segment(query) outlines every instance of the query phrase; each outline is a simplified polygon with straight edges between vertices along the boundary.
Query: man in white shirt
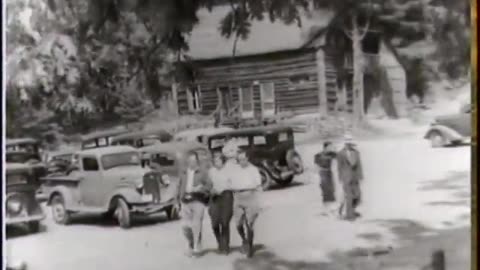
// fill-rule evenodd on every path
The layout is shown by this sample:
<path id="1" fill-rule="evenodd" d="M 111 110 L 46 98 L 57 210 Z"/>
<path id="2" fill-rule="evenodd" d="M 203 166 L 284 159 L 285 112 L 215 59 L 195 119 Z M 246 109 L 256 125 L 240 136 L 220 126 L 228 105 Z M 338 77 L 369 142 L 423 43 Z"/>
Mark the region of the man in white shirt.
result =
<path id="1" fill-rule="evenodd" d="M 261 176 L 258 168 L 251 164 L 248 159 L 247 154 L 240 149 L 237 157 L 239 166 L 232 173 L 232 184 L 231 188 L 234 192 L 234 202 L 233 215 L 237 228 L 237 230 L 243 242 L 243 252 L 247 253 L 247 257 L 252 257 L 254 252 L 253 247 L 254 229 L 254 225 L 260 211 L 259 200 L 259 194 L 261 190 Z"/>
<path id="2" fill-rule="evenodd" d="M 212 184 L 207 171 L 202 169 L 199 165 L 199 159 L 196 153 L 191 153 L 187 159 L 187 168 L 182 178 L 180 190 L 181 194 L 180 195 L 182 202 L 182 217 L 183 223 L 182 228 L 185 236 L 188 242 L 188 256 L 199 255 L 201 251 L 201 239 L 203 219 L 206 206 L 208 204 L 210 192 L 212 188 Z"/>

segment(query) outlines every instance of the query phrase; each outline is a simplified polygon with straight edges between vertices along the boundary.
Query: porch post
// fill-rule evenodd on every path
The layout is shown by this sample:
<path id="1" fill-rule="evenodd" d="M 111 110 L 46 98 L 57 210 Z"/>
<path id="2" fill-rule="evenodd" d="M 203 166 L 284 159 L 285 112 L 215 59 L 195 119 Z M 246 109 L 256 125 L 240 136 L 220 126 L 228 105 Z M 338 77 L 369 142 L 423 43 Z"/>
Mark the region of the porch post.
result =
<path id="1" fill-rule="evenodd" d="M 320 116 L 326 116 L 328 112 L 327 103 L 326 87 L 325 64 L 325 57 L 323 49 L 318 49 L 316 52 L 316 58 L 317 74 L 318 92 L 319 108 L 319 112 Z"/>
<path id="2" fill-rule="evenodd" d="M 172 97 L 173 105 L 175 114 L 177 115 L 179 114 L 178 101 L 178 94 L 177 92 L 178 88 L 178 84 L 177 82 L 173 82 L 171 87 Z"/>

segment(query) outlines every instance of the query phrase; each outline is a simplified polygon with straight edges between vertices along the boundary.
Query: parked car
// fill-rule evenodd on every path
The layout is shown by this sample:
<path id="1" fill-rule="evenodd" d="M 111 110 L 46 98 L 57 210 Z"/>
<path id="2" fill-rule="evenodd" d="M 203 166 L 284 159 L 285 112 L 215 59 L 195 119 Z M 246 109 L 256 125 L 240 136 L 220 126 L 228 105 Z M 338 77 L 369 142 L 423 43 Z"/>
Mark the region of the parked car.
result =
<path id="1" fill-rule="evenodd" d="M 156 144 L 138 149 L 145 159 L 144 162 L 144 166 L 148 166 L 160 175 L 164 176 L 169 180 L 169 184 L 168 188 L 161 189 L 157 188 L 157 182 L 145 183 L 144 187 L 146 192 L 153 194 L 154 198 L 170 205 L 166 208 L 167 214 L 171 219 L 177 217 L 180 206 L 180 190 L 182 173 L 185 169 L 187 157 L 189 153 L 194 152 L 198 155 L 202 162 L 207 161 L 203 164 L 209 165 L 209 152 L 207 147 L 199 143 L 193 142 L 168 142 L 161 144 Z"/>
<path id="2" fill-rule="evenodd" d="M 110 146 L 111 142 L 111 138 L 128 132 L 128 130 L 124 129 L 115 129 L 117 130 L 113 130 L 99 131 L 95 132 L 82 136 L 81 141 L 82 139 L 81 148 L 82 150 Z"/>
<path id="3" fill-rule="evenodd" d="M 6 175 L 5 179 L 6 191 L 5 207 L 6 211 L 5 216 L 5 221 L 7 226 L 17 224 L 26 224 L 31 232 L 39 232 L 40 222 L 46 217 L 36 198 L 37 185 L 35 176 L 30 165 L 19 163 L 6 163 Z"/>
<path id="4" fill-rule="evenodd" d="M 215 134 L 225 132 L 233 131 L 235 129 L 228 127 L 220 127 L 218 128 L 208 128 L 190 129 L 179 132 L 175 134 L 173 139 L 174 141 L 187 142 L 199 142 L 205 144 L 208 142 L 208 137 Z"/>
<path id="5" fill-rule="evenodd" d="M 162 189 L 169 188 L 169 182 L 167 177 L 147 168 L 141 167 L 140 156 L 136 148 L 128 146 L 108 146 L 95 149 L 83 150 L 76 153 L 78 159 L 69 171 L 63 175 L 55 175 L 42 178 L 42 188 L 48 196 L 47 204 L 51 206 L 53 220 L 59 224 L 70 224 L 72 214 L 85 212 L 92 213 L 100 213 L 110 217 L 115 217 L 122 228 L 127 228 L 131 226 L 134 215 L 149 215 L 163 211 L 168 211 L 176 202 L 159 200 L 152 195 L 154 194 L 149 185 L 157 181 L 158 192 L 163 193 Z M 168 214 L 171 219 L 177 218 L 176 215 Z"/>
<path id="6" fill-rule="evenodd" d="M 40 151 L 40 143 L 38 140 L 31 138 L 12 138 L 6 140 L 6 151 L 17 151 L 22 152 L 39 153 Z"/>
<path id="7" fill-rule="evenodd" d="M 172 140 L 172 135 L 166 131 L 162 129 L 152 130 L 132 132 L 127 133 L 116 136 L 111 139 L 111 145 L 128 145 L 133 147 L 138 148 L 151 145 L 157 143 L 162 143 L 167 142 Z"/>
<path id="8" fill-rule="evenodd" d="M 464 104 L 460 109 L 459 113 L 437 117 L 430 127 L 424 138 L 430 140 L 431 146 L 434 147 L 442 147 L 450 145 L 456 145 L 471 141 L 472 129 L 472 124 L 471 120 L 472 108 L 471 104 Z"/>
<path id="9" fill-rule="evenodd" d="M 304 169 L 302 159 L 295 149 L 294 134 L 292 127 L 276 126 L 260 126 L 262 127 L 245 128 L 227 132 L 220 133 L 210 136 L 208 140 L 208 147 L 210 151 L 221 150 L 228 139 L 235 139 L 241 148 L 246 150 L 251 162 L 259 168 L 262 178 L 262 187 L 267 190 L 273 181 L 281 185 L 285 186 L 291 183 L 295 175 L 302 174 Z"/>

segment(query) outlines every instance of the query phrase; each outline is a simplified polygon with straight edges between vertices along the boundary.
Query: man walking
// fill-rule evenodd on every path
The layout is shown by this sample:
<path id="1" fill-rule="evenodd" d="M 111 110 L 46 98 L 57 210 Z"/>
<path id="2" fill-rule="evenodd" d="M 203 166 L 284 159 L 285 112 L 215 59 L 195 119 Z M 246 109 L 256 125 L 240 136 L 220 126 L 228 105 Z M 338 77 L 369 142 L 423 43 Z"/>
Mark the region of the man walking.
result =
<path id="1" fill-rule="evenodd" d="M 319 153 L 315 155 L 314 160 L 315 164 L 318 166 L 320 178 L 320 187 L 322 192 L 323 202 L 327 216 L 332 213 L 329 213 L 333 210 L 333 206 L 337 198 L 335 198 L 335 184 L 333 172 L 333 162 L 336 156 L 336 154 L 333 149 L 333 146 L 331 142 L 328 141 L 323 144 L 323 150 Z"/>
<path id="2" fill-rule="evenodd" d="M 363 171 L 360 154 L 356 148 L 351 135 L 346 135 L 343 149 L 337 153 L 337 163 L 339 180 L 343 187 L 344 200 L 339 210 L 340 214 L 345 210 L 344 218 L 347 220 L 353 220 L 360 215 L 355 210 L 360 203 L 361 197 L 360 183 L 363 179 Z"/>
<path id="3" fill-rule="evenodd" d="M 203 218 L 206 206 L 208 204 L 210 191 L 212 187 L 212 184 L 209 178 L 208 172 L 200 166 L 198 155 L 194 152 L 189 154 L 187 161 L 187 168 L 182 178 L 180 190 L 182 203 L 182 217 L 183 223 L 182 228 L 185 236 L 188 242 L 188 247 L 187 256 L 198 256 L 201 251 L 201 239 Z"/>
<path id="4" fill-rule="evenodd" d="M 247 155 L 243 150 L 239 150 L 237 158 L 239 166 L 236 171 L 232 176 L 232 189 L 234 192 L 234 202 L 233 215 L 238 232 L 242 240 L 242 252 L 246 253 L 248 257 L 252 257 L 254 252 L 253 244 L 254 234 L 254 225 L 260 211 L 259 200 L 259 196 L 261 189 L 261 176 L 259 170 L 249 162 Z"/>

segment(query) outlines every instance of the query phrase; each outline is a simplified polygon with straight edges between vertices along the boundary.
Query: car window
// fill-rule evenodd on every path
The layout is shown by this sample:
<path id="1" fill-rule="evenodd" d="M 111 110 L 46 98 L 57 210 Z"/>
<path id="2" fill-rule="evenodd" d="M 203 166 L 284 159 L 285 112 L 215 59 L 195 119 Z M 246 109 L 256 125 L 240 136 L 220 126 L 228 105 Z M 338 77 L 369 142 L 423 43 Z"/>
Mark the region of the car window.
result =
<path id="1" fill-rule="evenodd" d="M 219 139 L 214 139 L 210 140 L 210 148 L 216 148 L 223 147 L 225 144 L 226 140 L 223 138 Z"/>
<path id="2" fill-rule="evenodd" d="M 7 174 L 7 183 L 11 185 L 12 184 L 26 184 L 28 181 L 28 173 L 10 173 L 12 174 Z"/>
<path id="3" fill-rule="evenodd" d="M 163 153 L 152 154 L 152 162 L 161 166 L 174 166 L 175 164 L 175 158 L 167 154 Z"/>
<path id="4" fill-rule="evenodd" d="M 106 170 L 116 167 L 123 166 L 132 166 L 141 165 L 141 161 L 140 154 L 136 152 L 125 152 L 123 153 L 118 153 L 105 155 L 101 157 L 101 161 L 103 166 L 103 169 Z"/>
<path id="5" fill-rule="evenodd" d="M 161 143 L 161 141 L 157 138 L 145 138 L 144 140 L 143 138 L 143 142 L 142 146 L 147 146 L 159 143 Z"/>
<path id="6" fill-rule="evenodd" d="M 239 137 L 234 139 L 236 144 L 240 147 L 243 146 L 248 146 L 249 144 L 249 142 L 248 137 Z"/>
<path id="7" fill-rule="evenodd" d="M 253 144 L 256 145 L 266 145 L 266 140 L 265 136 L 254 136 L 253 139 Z"/>
<path id="8" fill-rule="evenodd" d="M 82 159 L 83 167 L 84 171 L 97 171 L 99 170 L 99 166 L 96 158 L 88 157 L 86 157 Z"/>
<path id="9" fill-rule="evenodd" d="M 288 141 L 289 138 L 288 133 L 284 132 L 283 132 L 279 134 L 278 139 L 279 142 L 283 142 Z"/>

